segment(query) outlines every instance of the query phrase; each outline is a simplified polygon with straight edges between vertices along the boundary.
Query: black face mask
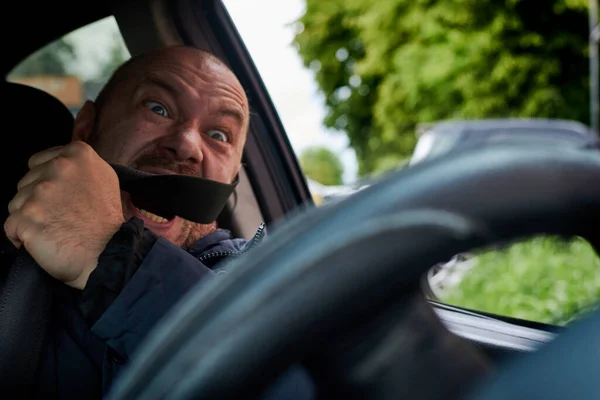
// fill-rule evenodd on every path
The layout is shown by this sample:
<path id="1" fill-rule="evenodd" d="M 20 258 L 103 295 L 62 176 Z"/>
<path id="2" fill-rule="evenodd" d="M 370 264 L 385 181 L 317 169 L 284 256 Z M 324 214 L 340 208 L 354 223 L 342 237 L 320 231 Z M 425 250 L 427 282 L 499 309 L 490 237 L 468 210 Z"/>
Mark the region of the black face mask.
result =
<path id="1" fill-rule="evenodd" d="M 144 172 L 118 164 L 111 164 L 119 179 L 121 189 L 129 193 L 135 206 L 169 219 L 176 216 L 195 222 L 205 224 L 214 222 L 223 209 L 229 197 L 238 183 L 238 176 L 232 184 L 226 184 L 197 177 L 176 174 L 172 175 L 160 175 Z"/>

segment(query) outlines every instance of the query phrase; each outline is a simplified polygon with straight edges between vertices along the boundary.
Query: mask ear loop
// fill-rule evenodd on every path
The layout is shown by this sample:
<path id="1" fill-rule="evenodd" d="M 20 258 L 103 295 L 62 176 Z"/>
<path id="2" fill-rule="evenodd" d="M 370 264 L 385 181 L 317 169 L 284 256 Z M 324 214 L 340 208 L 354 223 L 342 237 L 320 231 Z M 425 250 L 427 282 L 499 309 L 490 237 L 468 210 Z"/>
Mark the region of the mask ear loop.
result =
<path id="1" fill-rule="evenodd" d="M 237 186 L 239 182 L 239 172 L 235 177 L 233 181 L 232 180 L 232 184 L 234 187 L 234 191 L 233 189 L 231 196 L 230 194 L 230 198 L 232 198 L 232 203 L 231 208 L 232 210 L 236 208 L 237 207 L 238 199 L 238 194 L 236 190 L 235 189 Z"/>

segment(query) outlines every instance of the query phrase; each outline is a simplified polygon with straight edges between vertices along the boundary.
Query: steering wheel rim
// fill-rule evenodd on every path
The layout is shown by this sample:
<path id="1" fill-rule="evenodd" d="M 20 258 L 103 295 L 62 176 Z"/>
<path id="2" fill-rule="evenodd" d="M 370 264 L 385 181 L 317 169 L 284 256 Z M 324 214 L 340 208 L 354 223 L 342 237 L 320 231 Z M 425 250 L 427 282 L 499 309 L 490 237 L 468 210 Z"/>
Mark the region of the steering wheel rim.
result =
<path id="1" fill-rule="evenodd" d="M 171 314 L 160 323 L 141 347 L 133 363 L 116 384 L 108 397 L 112 399 L 147 397 L 154 398 L 227 397 L 236 393 L 258 394 L 270 379 L 299 357 L 298 353 L 309 348 L 309 342 L 335 333 L 338 327 L 358 316 L 361 310 L 349 311 L 333 319 L 331 313 L 359 293 L 372 305 L 383 305 L 403 282 L 406 287 L 417 284 L 422 273 L 431 266 L 458 253 L 500 240 L 509 240 L 536 234 L 578 235 L 597 243 L 592 227 L 600 222 L 600 185 L 595 184 L 600 176 L 600 154 L 591 150 L 531 149 L 499 146 L 475 152 L 457 152 L 399 173 L 338 204 L 321 208 L 295 218 L 246 258 L 232 261 L 228 267 L 233 271 L 226 280 L 208 282 L 190 293 Z M 380 257 L 368 266 L 355 264 L 368 258 L 356 243 L 369 239 Z M 337 240 L 345 250 L 354 252 L 351 258 L 330 251 Z M 327 316 L 328 327 L 315 330 L 314 322 L 319 313 Z M 339 283 L 343 277 L 346 290 L 333 291 L 331 281 Z M 294 310 L 293 302 L 304 300 L 304 310 Z M 325 262 L 339 267 L 320 269 L 314 266 Z M 295 341 L 283 332 L 305 335 Z M 264 324 L 277 326 L 277 331 L 266 329 Z M 403 275 L 399 278 L 398 265 L 402 266 Z M 381 239 L 395 234 L 393 241 Z"/>

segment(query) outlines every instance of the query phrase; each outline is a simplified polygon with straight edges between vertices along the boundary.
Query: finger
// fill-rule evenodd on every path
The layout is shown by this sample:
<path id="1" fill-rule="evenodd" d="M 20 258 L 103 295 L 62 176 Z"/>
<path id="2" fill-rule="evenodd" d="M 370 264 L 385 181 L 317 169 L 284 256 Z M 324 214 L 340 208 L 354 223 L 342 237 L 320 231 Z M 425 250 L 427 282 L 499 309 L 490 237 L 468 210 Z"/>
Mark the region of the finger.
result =
<path id="1" fill-rule="evenodd" d="M 78 140 L 74 140 L 67 145 L 63 147 L 63 153 L 62 153 L 65 157 L 80 156 L 86 153 L 91 152 L 95 152 L 90 145 L 83 141 Z"/>
<path id="2" fill-rule="evenodd" d="M 33 183 L 25 186 L 19 189 L 19 190 L 13 198 L 8 205 L 8 210 L 10 214 L 12 214 L 21 209 L 25 203 L 31 196 L 33 192 L 33 188 L 34 188 L 37 182 Z"/>
<path id="3" fill-rule="evenodd" d="M 17 189 L 19 190 L 23 187 L 31 184 L 37 181 L 41 181 L 45 179 L 51 179 L 56 176 L 57 172 L 58 171 L 65 166 L 65 160 L 62 153 L 59 153 L 57 156 L 46 161 L 31 168 L 29 172 L 26 173 L 17 184 Z"/>
<path id="4" fill-rule="evenodd" d="M 54 175 L 56 165 L 52 164 L 57 162 L 58 155 L 57 157 L 52 158 L 45 162 L 37 165 L 31 168 L 21 179 L 17 184 L 17 189 L 20 190 L 24 187 L 30 185 L 36 181 L 40 181 L 44 179 L 51 179 Z"/>
<path id="5" fill-rule="evenodd" d="M 12 239 L 7 237 L 7 238 L 12 245 L 16 248 L 19 249 L 22 245 L 23 244 L 19 241 L 16 241 Z"/>
<path id="6" fill-rule="evenodd" d="M 17 233 L 18 225 L 18 216 L 11 215 L 6 219 L 4 226 L 4 230 L 7 238 L 16 248 L 20 248 L 22 245 L 22 241 L 18 237 Z"/>
<path id="7" fill-rule="evenodd" d="M 65 146 L 56 146 L 42 151 L 35 154 L 31 156 L 28 162 L 29 169 L 32 169 L 39 165 L 47 162 L 55 158 L 60 155 L 63 150 Z"/>
<path id="8" fill-rule="evenodd" d="M 44 171 L 48 164 L 44 163 L 35 167 L 25 174 L 17 184 L 17 189 L 20 190 L 24 187 L 29 185 L 40 179 L 44 175 Z"/>

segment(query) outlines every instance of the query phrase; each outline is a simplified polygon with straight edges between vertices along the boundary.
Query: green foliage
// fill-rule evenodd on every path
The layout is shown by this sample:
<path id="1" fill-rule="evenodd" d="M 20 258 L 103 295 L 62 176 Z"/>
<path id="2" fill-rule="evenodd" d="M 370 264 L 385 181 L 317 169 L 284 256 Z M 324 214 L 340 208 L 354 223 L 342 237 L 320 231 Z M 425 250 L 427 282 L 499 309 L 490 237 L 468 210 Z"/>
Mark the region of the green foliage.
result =
<path id="1" fill-rule="evenodd" d="M 477 258 L 477 265 L 468 271 L 457 287 L 453 288 L 442 301 L 471 309 L 524 319 L 560 325 L 564 325 L 588 312 L 594 308 L 600 306 L 600 260 L 590 245 L 582 239 L 566 241 L 551 237 L 538 237 L 530 240 L 514 244 L 503 250 L 482 252 Z"/>
<path id="2" fill-rule="evenodd" d="M 34 53 L 21 63 L 11 72 L 11 76 L 18 77 L 40 75 L 48 75 L 63 76 L 69 73 L 68 67 L 69 63 L 73 62 L 76 58 L 75 50 L 73 44 L 66 39 L 62 38 L 46 46 Z"/>
<path id="3" fill-rule="evenodd" d="M 379 169 L 378 160 L 403 159 L 412 153 L 416 141 L 415 124 L 443 119 L 467 119 L 493 117 L 540 117 L 573 119 L 588 123 L 589 107 L 587 47 L 587 0 L 376 0 L 369 2 L 358 0 L 306 0 L 306 12 L 300 19 L 301 24 L 295 42 L 305 65 L 314 71 L 319 87 L 325 96 L 328 114 L 324 122 L 326 126 L 345 131 L 359 161 L 359 174 L 364 175 Z"/>
<path id="4" fill-rule="evenodd" d="M 324 185 L 341 185 L 343 182 L 343 166 L 336 154 L 326 148 L 320 147 L 312 147 L 303 151 L 299 158 L 300 163 L 303 170 L 306 175 L 315 181 Z"/>

